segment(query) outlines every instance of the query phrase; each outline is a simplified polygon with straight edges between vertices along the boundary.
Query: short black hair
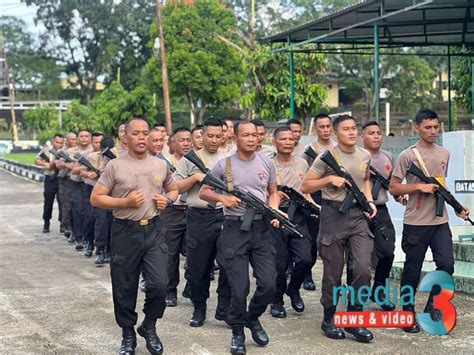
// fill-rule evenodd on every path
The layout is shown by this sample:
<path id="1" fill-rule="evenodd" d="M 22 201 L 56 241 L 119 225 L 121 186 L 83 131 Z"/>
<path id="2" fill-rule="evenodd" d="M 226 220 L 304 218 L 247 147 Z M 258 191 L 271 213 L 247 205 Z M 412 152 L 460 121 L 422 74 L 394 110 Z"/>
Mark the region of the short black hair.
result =
<path id="1" fill-rule="evenodd" d="M 337 130 L 339 124 L 343 122 L 349 120 L 353 120 L 355 123 L 355 118 L 350 115 L 346 114 L 342 115 L 340 115 L 335 118 L 332 124 L 335 131 Z"/>
<path id="2" fill-rule="evenodd" d="M 424 109 L 420 109 L 416 114 L 415 119 L 417 125 L 419 125 L 421 124 L 423 120 L 427 120 L 438 119 L 439 121 L 439 118 L 436 112 L 432 110 L 425 108 Z"/>
<path id="3" fill-rule="evenodd" d="M 58 137 L 59 138 L 64 138 L 64 135 L 60 133 L 55 133 L 53 137 L 53 139 Z"/>
<path id="4" fill-rule="evenodd" d="M 92 137 L 98 137 L 103 136 L 105 135 L 101 132 L 99 131 L 96 131 L 92 132 Z"/>
<path id="5" fill-rule="evenodd" d="M 290 127 L 291 124 L 296 124 L 300 126 L 302 126 L 302 124 L 300 120 L 292 118 L 294 119 L 291 119 L 287 120 L 286 125 L 288 127 Z"/>
<path id="6" fill-rule="evenodd" d="M 253 123 L 256 127 L 265 127 L 265 125 L 263 121 L 259 119 L 254 119 L 249 122 Z"/>
<path id="7" fill-rule="evenodd" d="M 202 125 L 198 125 L 192 129 L 191 132 L 193 134 L 195 132 L 203 129 L 203 126 Z"/>
<path id="8" fill-rule="evenodd" d="M 250 120 L 252 121 L 239 121 L 235 123 L 234 128 L 234 135 L 237 136 L 238 132 L 238 130 L 241 124 L 253 124 L 256 128 L 257 126 L 253 121 L 255 120 Z"/>
<path id="9" fill-rule="evenodd" d="M 167 128 L 166 127 L 165 123 L 161 122 L 158 122 L 154 124 L 152 128 L 156 128 L 161 127 Z"/>
<path id="10" fill-rule="evenodd" d="M 362 128 L 363 130 L 370 126 L 376 126 L 380 127 L 379 123 L 375 121 L 369 121 L 363 125 Z"/>
<path id="11" fill-rule="evenodd" d="M 107 148 L 111 149 L 114 148 L 115 145 L 114 140 L 113 138 L 108 136 L 103 136 L 105 137 L 101 140 L 100 144 L 103 149 Z"/>
<path id="12" fill-rule="evenodd" d="M 89 132 L 87 133 L 91 134 L 91 131 L 87 128 L 83 128 L 85 129 L 79 129 L 78 131 L 78 135 L 82 132 Z"/>
<path id="13" fill-rule="evenodd" d="M 291 132 L 292 132 L 290 128 L 287 126 L 282 126 L 275 129 L 275 131 L 273 133 L 273 137 L 276 138 L 279 134 L 279 133 L 288 131 Z"/>
<path id="14" fill-rule="evenodd" d="M 331 117 L 327 114 L 319 113 L 321 114 L 317 114 L 314 118 L 314 121 L 312 122 L 316 123 L 319 119 L 329 118 L 331 121 Z"/>
<path id="15" fill-rule="evenodd" d="M 211 118 L 206 119 L 203 123 L 203 130 L 207 129 L 206 128 L 211 126 L 216 127 L 222 127 L 223 125 L 221 120 L 216 118 L 211 117 Z"/>
<path id="16" fill-rule="evenodd" d="M 180 132 L 187 132 L 191 133 L 191 130 L 189 128 L 185 127 L 180 127 L 176 128 L 173 132 L 173 136 Z"/>
<path id="17" fill-rule="evenodd" d="M 117 134 L 121 125 L 126 125 L 126 121 L 119 121 L 116 125 L 116 130 Z"/>

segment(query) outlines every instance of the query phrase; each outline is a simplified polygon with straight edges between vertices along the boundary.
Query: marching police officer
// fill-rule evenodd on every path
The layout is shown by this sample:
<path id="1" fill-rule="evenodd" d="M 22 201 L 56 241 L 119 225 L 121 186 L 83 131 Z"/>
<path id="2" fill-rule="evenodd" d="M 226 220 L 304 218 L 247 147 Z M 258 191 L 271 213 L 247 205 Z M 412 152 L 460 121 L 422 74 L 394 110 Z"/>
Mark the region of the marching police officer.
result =
<path id="1" fill-rule="evenodd" d="M 123 340 L 118 354 L 134 354 L 136 343 L 135 325 L 137 320 L 136 305 L 139 275 L 142 270 L 147 280 L 144 309 L 145 317 L 143 323 L 137 328 L 138 334 L 145 338 L 148 351 L 153 354 L 162 354 L 163 346 L 156 333 L 156 320 L 162 317 L 166 307 L 165 303 L 167 280 L 167 246 L 165 241 L 160 213 L 176 199 L 178 191 L 165 162 L 150 156 L 146 148 L 149 131 L 148 123 L 140 118 L 134 118 L 126 124 L 126 135 L 128 152 L 109 162 L 104 172 L 95 186 L 91 196 L 92 206 L 113 210 L 112 241 L 111 249 L 112 255 L 111 269 L 112 287 L 115 315 L 117 323 L 122 329 Z"/>
<path id="2" fill-rule="evenodd" d="M 424 184 L 421 179 L 411 174 L 407 174 L 407 169 L 410 163 L 419 167 L 427 176 L 433 176 L 444 184 L 444 180 L 447 175 L 449 156 L 449 152 L 435 143 L 440 130 L 440 124 L 438 116 L 434 111 L 427 109 L 421 109 L 416 115 L 415 119 L 416 123 L 415 127 L 419 137 L 418 142 L 413 146 L 406 149 L 399 156 L 390 183 L 390 193 L 394 195 L 403 195 L 408 194 L 409 198 L 405 211 L 402 238 L 402 248 L 406 256 L 401 279 L 401 286 L 402 292 L 408 292 L 404 286 L 410 286 L 415 292 L 420 279 L 421 270 L 427 249 L 431 248 L 437 269 L 444 271 L 451 275 L 454 273 L 454 265 L 452 235 L 449 227 L 446 206 L 442 216 L 436 216 L 436 201 L 435 192 L 438 188 L 438 184 Z M 432 318 L 436 321 L 441 319 L 441 314 L 434 308 L 433 301 L 434 296 L 439 290 L 432 289 L 423 313 L 430 313 Z M 404 332 L 417 333 L 421 330 L 416 322 L 410 327 L 404 328 Z M 465 209 L 462 213 L 456 215 L 464 219 L 468 218 L 469 210 Z M 407 311 L 415 311 L 414 305 L 404 305 L 403 309 Z M 401 183 L 405 178 L 406 184 Z"/>
<path id="3" fill-rule="evenodd" d="M 273 299 L 275 291 L 275 266 L 274 255 L 275 251 L 271 238 L 268 221 L 260 214 L 256 214 L 248 227 L 249 231 L 242 230 L 242 222 L 248 211 L 238 198 L 231 195 L 217 193 L 209 186 L 203 185 L 200 194 L 200 198 L 211 203 L 222 203 L 224 207 L 224 222 L 221 235 L 218 240 L 218 249 L 217 258 L 218 262 L 224 269 L 228 278 L 231 290 L 231 303 L 227 319 L 227 323 L 232 326 L 231 353 L 245 354 L 245 341 L 244 326 L 250 328 L 253 340 L 260 346 L 268 345 L 269 339 L 259 320 L 260 316 L 264 313 L 267 306 Z M 242 121 L 235 124 L 234 130 L 237 149 L 236 153 L 218 162 L 212 169 L 213 174 L 227 183 L 230 190 L 235 186 L 251 192 L 263 201 L 269 201 L 270 206 L 277 209 L 280 201 L 277 189 L 275 169 L 271 161 L 265 155 L 256 153 L 257 143 L 257 128 L 254 123 Z M 247 298 L 249 291 L 249 261 L 253 269 L 253 274 L 256 279 L 256 290 L 247 308 Z M 278 221 L 272 221 L 273 225 L 278 226 Z"/>
<path id="4" fill-rule="evenodd" d="M 276 281 L 276 290 L 275 297 L 271 306 L 271 316 L 278 318 L 286 318 L 286 311 L 284 307 L 283 296 L 285 291 L 290 298 L 292 307 L 296 312 L 304 312 L 304 303 L 300 295 L 299 290 L 308 271 L 311 267 L 311 243 L 308 229 L 306 223 L 306 212 L 299 207 L 294 212 L 294 216 L 289 216 L 298 227 L 298 229 L 304 236 L 304 238 L 296 238 L 289 235 L 278 229 L 271 228 L 275 239 L 275 245 L 277 253 L 275 258 L 277 274 Z M 294 189 L 299 192 L 304 177 L 308 169 L 308 164 L 301 158 L 293 155 L 296 140 L 292 131 L 289 127 L 279 127 L 274 132 L 274 143 L 277 154 L 272 160 L 276 170 L 277 184 L 286 186 Z M 285 212 L 288 212 L 290 204 L 289 197 L 280 191 L 280 209 Z M 290 262 L 294 263 L 290 281 L 287 288 L 286 275 L 286 271 Z M 308 194 L 309 199 L 312 200 Z"/>
<path id="5" fill-rule="evenodd" d="M 386 281 L 389 277 L 394 258 L 395 242 L 395 230 L 386 204 L 389 198 L 387 190 L 380 188 L 377 196 L 372 193 L 377 209 L 377 218 L 380 224 L 384 226 L 384 235 L 382 235 L 369 223 L 371 230 L 374 235 L 374 251 L 375 257 L 371 259 L 376 262 L 372 266 L 375 270 L 371 299 L 375 301 L 375 296 L 377 287 L 385 285 Z M 373 120 L 363 125 L 362 130 L 362 139 L 364 147 L 371 153 L 371 166 L 385 179 L 389 178 L 393 169 L 394 163 L 391 153 L 380 148 L 383 142 L 383 138 L 379 124 Z M 382 309 L 387 311 L 391 311 L 395 309 L 395 305 L 390 301 L 389 296 L 382 291 L 378 291 L 378 300 Z M 403 196 L 398 196 L 397 201 L 403 203 Z"/>
<path id="6" fill-rule="evenodd" d="M 370 285 L 370 258 L 373 246 L 373 236 L 369 229 L 367 220 L 354 202 L 345 215 L 339 211 L 341 204 L 347 196 L 345 187 L 349 181 L 337 175 L 318 156 L 304 180 L 301 190 L 305 193 L 322 190 L 322 204 L 320 216 L 320 230 L 318 242 L 318 249 L 323 262 L 322 296 L 321 300 L 324 310 L 324 319 L 321 327 L 326 336 L 333 339 L 341 339 L 345 338 L 344 332 L 334 325 L 333 318 L 339 300 L 333 298 L 333 288 L 341 285 L 341 279 L 344 266 L 344 253 L 346 246 L 351 250 L 353 259 L 353 276 L 351 285 L 357 293 L 361 287 Z M 371 196 L 371 187 L 368 168 L 370 163 L 370 153 L 364 149 L 357 147 L 357 127 L 354 118 L 348 115 L 341 115 L 334 120 L 333 125 L 339 143 L 331 151 L 337 162 L 341 166 L 350 174 L 359 188 L 365 195 L 373 210 L 372 216 L 365 216 L 372 219 L 377 212 Z M 358 341 L 368 342 L 374 338 L 372 334 L 367 328 L 346 328 L 345 331 L 353 334 Z M 357 300 L 354 304 L 348 303 L 348 311 L 362 311 L 362 307 Z"/>
<path id="7" fill-rule="evenodd" d="M 69 169 L 67 169 L 63 160 L 56 160 L 55 162 L 58 169 L 58 178 L 59 196 L 61 201 L 62 209 L 62 223 L 64 230 L 64 234 L 67 238 L 71 237 L 72 231 L 72 216 L 70 204 L 70 187 L 71 183 L 70 176 L 71 175 Z M 77 134 L 73 132 L 69 132 L 66 136 L 65 140 L 65 144 L 61 151 L 65 152 L 67 149 L 75 147 L 77 138 Z"/>
<path id="8" fill-rule="evenodd" d="M 332 148 L 335 146 L 335 142 L 331 139 L 332 133 L 332 122 L 330 117 L 325 114 L 317 114 L 314 119 L 314 130 L 317 139 L 313 143 L 306 145 L 305 150 L 310 146 L 319 155 Z M 312 267 L 314 266 L 317 260 L 317 256 L 318 246 L 317 239 L 319 232 L 319 218 L 309 215 L 307 217 L 307 223 L 311 238 L 311 245 Z M 311 270 L 310 268 L 304 280 L 303 286 L 304 290 L 313 291 L 316 289 Z M 319 204 L 321 202 L 321 191 L 311 193 L 312 198 Z M 301 157 L 307 161 L 310 167 L 314 160 L 302 152 Z"/>
<path id="9" fill-rule="evenodd" d="M 297 119 L 289 119 L 286 123 L 286 125 L 293 133 L 294 138 L 295 142 L 295 146 L 292 154 L 297 157 L 301 157 L 304 153 L 305 147 L 300 141 L 303 131 L 303 126 L 301 122 Z"/>
<path id="10" fill-rule="evenodd" d="M 62 222 L 62 202 L 59 195 L 59 188 L 57 174 L 58 174 L 55 161 L 55 157 L 51 154 L 47 148 L 43 148 L 38 154 L 35 160 L 35 164 L 44 168 L 44 174 L 45 178 L 44 183 L 44 188 L 43 219 L 44 223 L 43 228 L 43 233 L 50 233 L 50 220 L 52 216 L 52 212 L 55 198 L 57 199 L 58 204 L 60 228 L 60 232 L 64 232 L 64 226 Z M 58 133 L 54 135 L 52 142 L 52 146 L 55 150 L 59 150 L 63 147 L 64 141 L 64 136 Z"/>
<path id="11" fill-rule="evenodd" d="M 187 224 L 186 228 L 187 262 L 186 276 L 190 286 L 191 299 L 194 306 L 194 312 L 189 324 L 193 327 L 202 326 L 206 317 L 206 302 L 209 297 L 210 275 L 216 254 L 216 241 L 220 234 L 224 218 L 221 203 L 214 206 L 199 198 L 199 191 L 202 185 L 201 181 L 205 175 L 192 163 L 186 159 L 181 159 L 177 166 L 176 183 L 181 194 L 187 192 Z M 204 123 L 202 135 L 203 139 L 203 148 L 196 152 L 207 168 L 211 169 L 220 159 L 224 158 L 225 153 L 219 150 L 220 143 L 223 135 L 222 124 L 219 119 L 209 118 Z M 224 273 L 222 269 L 219 276 L 218 299 L 218 306 L 216 310 L 216 319 L 225 320 L 227 310 L 230 304 L 230 293 Z"/>

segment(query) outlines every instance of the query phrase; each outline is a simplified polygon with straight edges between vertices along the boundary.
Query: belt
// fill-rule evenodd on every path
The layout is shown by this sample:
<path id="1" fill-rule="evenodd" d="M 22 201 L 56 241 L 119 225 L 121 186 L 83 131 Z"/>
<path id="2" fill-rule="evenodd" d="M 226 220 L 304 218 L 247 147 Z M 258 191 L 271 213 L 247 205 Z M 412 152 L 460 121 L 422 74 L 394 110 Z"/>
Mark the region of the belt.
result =
<path id="1" fill-rule="evenodd" d="M 245 217 L 246 216 L 237 216 L 231 215 L 227 215 L 223 218 L 227 220 L 239 221 L 243 221 Z M 264 218 L 265 217 L 261 214 L 255 214 L 254 219 L 253 217 L 254 222 L 256 220 L 263 220 Z"/>
<path id="2" fill-rule="evenodd" d="M 188 209 L 191 213 L 192 212 L 203 214 L 221 214 L 223 213 L 223 209 L 222 208 L 216 209 L 197 208 L 193 207 L 188 207 Z"/>
<path id="3" fill-rule="evenodd" d="M 330 201 L 331 200 L 322 199 L 321 202 L 321 204 L 326 206 L 330 206 L 337 209 L 341 208 L 342 202 Z M 349 209 L 354 209 L 358 208 L 358 204 L 356 202 L 352 202 L 349 206 Z"/>
<path id="4" fill-rule="evenodd" d="M 187 207 L 186 205 L 178 205 L 172 204 L 170 207 L 177 211 L 184 211 L 188 208 Z"/>
<path id="5" fill-rule="evenodd" d="M 128 226 L 147 226 L 151 224 L 153 224 L 160 221 L 160 216 L 156 216 L 150 219 L 145 219 L 137 221 L 127 220 L 122 219 L 114 218 L 114 223 L 116 223 Z"/>

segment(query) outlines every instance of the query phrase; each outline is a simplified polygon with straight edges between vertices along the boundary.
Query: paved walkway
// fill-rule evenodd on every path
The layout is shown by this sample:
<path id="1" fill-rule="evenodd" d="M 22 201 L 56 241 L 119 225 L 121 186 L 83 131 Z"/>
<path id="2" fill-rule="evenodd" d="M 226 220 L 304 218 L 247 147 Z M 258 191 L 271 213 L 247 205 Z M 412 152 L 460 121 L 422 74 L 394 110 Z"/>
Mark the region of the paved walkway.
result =
<path id="1" fill-rule="evenodd" d="M 120 342 L 120 331 L 114 320 L 109 272 L 108 267 L 96 268 L 92 259 L 87 259 L 73 248 L 59 232 L 57 222 L 52 224 L 52 233 L 41 234 L 42 184 L 29 182 L 0 170 L 0 353 L 49 353 L 114 354 Z M 319 301 L 320 293 L 303 291 L 302 295 L 306 303 L 306 311 L 301 315 L 288 308 L 288 318 L 281 320 L 273 319 L 267 314 L 261 318 L 271 338 L 270 344 L 263 349 L 254 345 L 247 331 L 247 349 L 249 354 L 292 354 L 347 353 L 474 353 L 474 314 L 472 310 L 474 298 L 457 293 L 454 303 L 458 310 L 457 327 L 451 335 L 443 337 L 431 336 L 427 334 L 409 335 L 397 329 L 374 329 L 375 338 L 372 344 L 359 344 L 350 337 L 342 341 L 333 341 L 324 337 L 320 330 L 322 311 Z M 158 332 L 164 344 L 166 353 L 181 354 L 224 354 L 228 352 L 230 332 L 222 323 L 212 319 L 216 301 L 214 290 L 217 284 L 213 282 L 208 319 L 202 328 L 192 328 L 187 325 L 192 311 L 190 302 L 180 296 L 178 307 L 168 309 L 163 320 L 158 323 Z M 139 338 L 137 354 L 147 354 L 143 340 Z M 316 281 L 321 279 L 321 264 L 319 260 L 314 272 Z M 421 295 L 419 310 L 427 295 Z M 139 305 L 143 304 L 143 294 L 139 294 Z M 320 280 L 316 284 L 320 290 Z"/>

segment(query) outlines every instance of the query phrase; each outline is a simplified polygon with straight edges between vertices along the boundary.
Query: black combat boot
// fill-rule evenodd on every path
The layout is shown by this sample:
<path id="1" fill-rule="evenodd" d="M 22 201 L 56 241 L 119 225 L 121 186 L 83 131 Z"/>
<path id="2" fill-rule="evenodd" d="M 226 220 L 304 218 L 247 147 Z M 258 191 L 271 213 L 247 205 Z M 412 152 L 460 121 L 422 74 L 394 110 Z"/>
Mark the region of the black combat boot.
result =
<path id="1" fill-rule="evenodd" d="M 297 312 L 300 313 L 304 311 L 305 307 L 304 303 L 300 295 L 299 289 L 294 289 L 288 288 L 286 292 L 286 294 L 290 297 L 291 303 L 292 308 Z"/>
<path id="2" fill-rule="evenodd" d="M 71 233 L 68 239 L 68 243 L 70 244 L 74 244 L 76 241 L 75 235 L 71 232 Z"/>
<path id="3" fill-rule="evenodd" d="M 230 350 L 231 354 L 246 354 L 245 340 L 245 336 L 244 329 L 242 326 L 233 326 L 232 329 L 232 336 Z"/>
<path id="4" fill-rule="evenodd" d="M 71 234 L 71 227 L 69 226 L 64 226 L 64 236 L 67 238 L 69 238 Z"/>
<path id="5" fill-rule="evenodd" d="M 84 243 L 83 238 L 76 237 L 75 246 L 76 251 L 80 251 L 83 250 L 84 246 L 83 241 Z"/>
<path id="6" fill-rule="evenodd" d="M 286 318 L 287 316 L 285 308 L 283 306 L 283 302 L 275 302 L 271 304 L 270 308 L 270 312 L 273 318 Z"/>
<path id="7" fill-rule="evenodd" d="M 355 328 L 349 327 L 351 328 L 344 328 L 344 331 L 351 334 L 355 337 L 357 341 L 365 343 L 367 343 L 373 340 L 373 335 L 369 329 L 362 327 L 353 327 Z M 362 306 L 358 305 L 350 305 L 346 308 L 348 312 L 362 312 L 363 310 Z"/>
<path id="8" fill-rule="evenodd" d="M 97 265 L 101 265 L 105 264 L 105 248 L 103 247 L 96 249 L 96 257 L 95 264 Z"/>
<path id="9" fill-rule="evenodd" d="M 315 283 L 314 282 L 312 278 L 312 276 L 306 276 L 304 280 L 303 285 L 304 290 L 311 291 L 315 291 L 316 289 Z"/>
<path id="10" fill-rule="evenodd" d="M 188 280 L 185 285 L 185 287 L 183 291 L 182 292 L 182 296 L 185 298 L 191 299 L 191 286 Z"/>
<path id="11" fill-rule="evenodd" d="M 335 306 L 330 308 L 328 308 L 324 309 L 324 317 L 323 321 L 321 325 L 321 328 L 326 336 L 329 338 L 338 340 L 341 339 L 345 339 L 345 335 L 342 329 L 336 327 L 333 321 L 333 317 L 336 310 Z"/>
<path id="12" fill-rule="evenodd" d="M 110 248 L 106 248 L 105 255 L 105 263 L 110 263 L 112 258 Z"/>
<path id="13" fill-rule="evenodd" d="M 254 342 L 261 346 L 266 346 L 269 342 L 269 338 L 266 332 L 259 321 L 258 318 L 253 317 L 249 317 L 245 324 L 245 327 L 249 328 L 251 330 L 252 338 Z"/>
<path id="14" fill-rule="evenodd" d="M 118 353 L 120 355 L 134 355 L 135 353 L 135 349 L 137 344 L 136 341 L 136 336 L 135 331 L 133 327 L 125 327 L 123 328 L 122 329 L 122 343 Z"/>
<path id="15" fill-rule="evenodd" d="M 171 290 L 168 290 L 168 293 L 166 297 L 166 306 L 169 307 L 173 307 L 177 306 L 177 290 L 175 289 Z"/>
<path id="16" fill-rule="evenodd" d="M 156 320 L 152 322 L 148 323 L 145 318 L 144 322 L 137 329 L 138 334 L 143 337 L 146 341 L 146 347 L 149 352 L 153 355 L 158 354 L 163 354 L 163 346 L 159 338 L 156 333 L 156 325 L 155 327 Z"/>
<path id="17" fill-rule="evenodd" d="M 48 220 L 44 220 L 43 231 L 42 229 L 43 233 L 49 233 L 50 231 L 50 221 Z"/>
<path id="18" fill-rule="evenodd" d="M 194 302 L 194 311 L 191 319 L 190 320 L 190 326 L 193 327 L 201 327 L 203 324 L 206 318 L 206 302 L 199 301 L 195 301 L 197 302 Z"/>
<path id="19" fill-rule="evenodd" d="M 380 290 L 378 293 L 378 301 L 381 303 L 377 304 L 385 311 L 391 311 L 395 310 L 396 306 L 390 300 L 386 295 L 384 291 Z M 375 284 L 372 290 L 372 294 L 370 298 L 372 302 L 376 303 L 376 289 Z"/>
<path id="20" fill-rule="evenodd" d="M 230 299 L 227 298 L 222 296 L 218 295 L 218 301 L 215 313 L 215 319 L 221 321 L 225 321 L 227 325 L 227 315 L 230 305 Z"/>
<path id="21" fill-rule="evenodd" d="M 429 313 L 433 321 L 438 321 L 442 320 L 442 314 L 440 310 L 434 308 L 434 296 L 439 294 L 440 292 L 439 286 L 435 285 L 429 295 L 429 297 L 426 304 L 424 309 L 424 313 Z"/>
<path id="22" fill-rule="evenodd" d="M 86 257 L 91 257 L 93 254 L 93 243 L 91 242 L 85 242 L 85 246 L 84 255 Z"/>
<path id="23" fill-rule="evenodd" d="M 415 309 L 413 305 L 405 305 L 407 306 L 403 306 L 403 311 L 409 311 L 413 313 L 414 320 L 415 320 L 413 325 L 410 327 L 406 327 L 402 328 L 403 330 L 404 331 L 408 333 L 418 333 L 420 332 L 420 328 L 416 320 L 416 316 Z"/>

